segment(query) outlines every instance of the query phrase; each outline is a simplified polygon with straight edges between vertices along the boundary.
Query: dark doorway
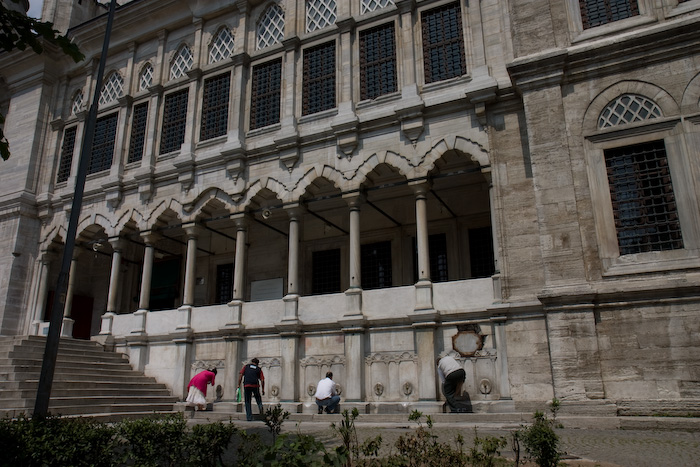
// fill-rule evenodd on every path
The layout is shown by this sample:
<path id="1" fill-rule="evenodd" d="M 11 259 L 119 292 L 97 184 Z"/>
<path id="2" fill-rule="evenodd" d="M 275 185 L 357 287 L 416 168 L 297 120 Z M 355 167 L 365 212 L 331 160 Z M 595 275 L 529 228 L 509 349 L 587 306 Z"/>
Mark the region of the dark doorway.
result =
<path id="1" fill-rule="evenodd" d="M 181 262 L 181 258 L 171 258 L 154 262 L 153 267 L 153 271 L 151 284 L 150 309 L 155 310 L 171 309 L 175 307 L 175 303 L 179 296 L 180 274 Z"/>

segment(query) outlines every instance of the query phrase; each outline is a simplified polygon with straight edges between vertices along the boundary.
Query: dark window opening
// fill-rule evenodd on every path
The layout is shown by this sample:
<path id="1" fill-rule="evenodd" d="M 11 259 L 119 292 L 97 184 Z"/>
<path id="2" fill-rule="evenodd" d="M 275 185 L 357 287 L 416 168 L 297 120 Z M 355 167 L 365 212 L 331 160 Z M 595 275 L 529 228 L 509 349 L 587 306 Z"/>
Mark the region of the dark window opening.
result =
<path id="1" fill-rule="evenodd" d="M 316 251 L 312 253 L 312 294 L 320 294 L 337 293 L 341 291 L 340 276 L 341 276 L 340 249 L 333 249 L 322 251 Z"/>
<path id="2" fill-rule="evenodd" d="M 234 272 L 233 264 L 230 263 L 217 266 L 216 287 L 216 304 L 224 304 L 230 302 L 233 298 L 233 270 Z"/>
<path id="3" fill-rule="evenodd" d="M 91 174 L 107 170 L 111 167 L 113 158 L 115 141 L 116 137 L 117 121 L 118 114 L 115 113 L 98 119 L 95 124 L 95 129 L 90 159 L 88 165 L 87 173 Z"/>
<path id="4" fill-rule="evenodd" d="M 70 174 L 75 144 L 77 126 L 65 129 L 64 134 L 64 138 L 63 142 L 60 162 L 57 174 L 57 183 L 61 183 L 66 181 Z"/>
<path id="5" fill-rule="evenodd" d="M 397 91 L 395 30 L 393 22 L 360 32 L 360 58 L 361 100 L 372 99 L 380 96 Z"/>
<path id="6" fill-rule="evenodd" d="M 586 29 L 617 21 L 631 17 L 639 14 L 638 4 L 636 0 L 580 0 L 580 6 L 583 28 Z"/>
<path id="7" fill-rule="evenodd" d="M 128 163 L 139 161 L 142 159 L 145 141 L 145 137 L 147 121 L 148 107 L 148 102 L 137 105 L 134 107 L 132 123 L 130 146 L 129 150 Z"/>
<path id="8" fill-rule="evenodd" d="M 335 92 L 336 76 L 335 41 L 313 47 L 309 48 L 304 51 L 303 67 L 303 106 L 302 111 L 303 115 L 307 115 L 330 109 L 335 108 L 336 104 L 336 96 Z"/>
<path id="9" fill-rule="evenodd" d="M 165 154 L 176 151 L 179 151 L 184 141 L 186 129 L 186 122 L 188 102 L 188 88 L 180 91 L 170 94 L 165 97 L 160 151 L 160 154 Z"/>
<path id="10" fill-rule="evenodd" d="M 371 289 L 391 287 L 392 281 L 391 241 L 389 241 L 361 245 L 361 284 L 363 289 Z"/>
<path id="11" fill-rule="evenodd" d="M 429 235 L 428 241 L 429 245 L 430 277 L 432 282 L 444 282 L 449 280 L 448 273 L 447 246 L 446 233 Z M 414 264 L 413 263 L 414 282 L 419 281 L 418 264 L 418 255 L 416 238 L 414 236 L 413 240 Z"/>
<path id="12" fill-rule="evenodd" d="M 250 128 L 255 129 L 260 128 L 280 122 L 281 78 L 281 59 L 277 59 L 265 64 L 254 66 L 253 71 L 250 116 Z"/>
<path id="13" fill-rule="evenodd" d="M 200 134 L 200 140 L 204 141 L 213 138 L 226 134 L 228 121 L 228 110 L 230 83 L 230 73 L 227 73 L 205 80 L 204 85 L 202 113 L 202 120 Z"/>
<path id="14" fill-rule="evenodd" d="M 683 245 L 681 230 L 664 141 L 653 142 L 606 150 L 604 152 L 606 166 L 616 230 L 621 255 L 655 251 L 682 249 Z"/>
<path id="15" fill-rule="evenodd" d="M 469 229 L 469 243 L 471 278 L 477 278 L 489 277 L 494 274 L 495 270 L 492 232 L 491 227 L 482 227 L 484 228 Z"/>
<path id="16" fill-rule="evenodd" d="M 422 15 L 423 53 L 424 62 L 425 82 L 430 83 L 444 80 L 466 74 L 466 59 L 464 49 L 462 27 L 461 10 L 457 2 L 426 11 Z"/>

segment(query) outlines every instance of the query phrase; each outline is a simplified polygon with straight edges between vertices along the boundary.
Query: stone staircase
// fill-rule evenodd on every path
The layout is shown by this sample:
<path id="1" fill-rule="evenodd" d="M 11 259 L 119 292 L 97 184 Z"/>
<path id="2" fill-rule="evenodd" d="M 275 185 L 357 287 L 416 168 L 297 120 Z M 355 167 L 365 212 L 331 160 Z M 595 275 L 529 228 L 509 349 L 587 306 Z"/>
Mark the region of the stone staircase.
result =
<path id="1" fill-rule="evenodd" d="M 125 355 L 106 351 L 100 344 L 90 341 L 62 338 L 59 347 L 49 406 L 49 414 L 64 416 L 88 416 L 108 421 L 116 421 L 128 417 L 132 418 L 154 413 L 173 412 L 177 398 L 173 396 L 165 385 L 156 382 L 154 378 L 147 377 L 131 368 Z M 33 412 L 46 342 L 46 338 L 38 336 L 20 336 L 16 337 L 0 337 L 0 417 L 15 417 L 22 413 L 29 415 Z"/>

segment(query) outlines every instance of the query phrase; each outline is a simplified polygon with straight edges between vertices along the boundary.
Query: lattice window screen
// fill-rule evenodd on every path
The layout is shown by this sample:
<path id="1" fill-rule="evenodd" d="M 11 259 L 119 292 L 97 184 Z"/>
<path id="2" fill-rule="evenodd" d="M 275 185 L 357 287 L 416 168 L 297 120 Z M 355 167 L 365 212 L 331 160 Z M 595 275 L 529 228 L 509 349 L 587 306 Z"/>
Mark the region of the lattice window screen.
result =
<path id="1" fill-rule="evenodd" d="M 285 26 L 284 11 L 277 5 L 272 5 L 264 11 L 259 20 L 257 26 L 257 42 L 256 47 L 259 50 L 280 42 L 284 39 L 284 24 Z"/>
<path id="2" fill-rule="evenodd" d="M 307 0 L 306 6 L 306 32 L 311 32 L 335 24 L 337 17 L 337 6 L 335 0 Z"/>
<path id="3" fill-rule="evenodd" d="M 598 128 L 602 129 L 614 126 L 626 124 L 662 117 L 663 114 L 659 106 L 653 101 L 643 96 L 634 94 L 623 94 L 606 106 L 601 113 L 598 120 Z"/>
<path id="4" fill-rule="evenodd" d="M 170 80 L 176 79 L 184 75 L 188 71 L 190 70 L 193 64 L 193 56 L 191 50 L 186 45 L 182 45 L 176 54 L 171 64 L 170 73 Z"/>
<path id="5" fill-rule="evenodd" d="M 212 41 L 209 52 L 209 63 L 214 63 L 224 59 L 228 58 L 232 55 L 234 46 L 234 36 L 228 28 L 221 28 Z"/>
<path id="6" fill-rule="evenodd" d="M 73 98 L 71 109 L 71 113 L 75 115 L 76 114 L 83 110 L 83 102 L 84 98 L 82 90 L 78 90 L 75 94 Z"/>
<path id="7" fill-rule="evenodd" d="M 361 14 L 363 14 L 374 11 L 374 10 L 384 8 L 390 5 L 394 5 L 394 0 L 362 0 L 361 5 Z"/>
<path id="8" fill-rule="evenodd" d="M 124 84 L 123 79 L 118 72 L 113 72 L 108 76 L 103 85 L 102 91 L 100 95 L 99 104 L 100 106 L 108 104 L 115 101 L 123 96 L 123 86 Z"/>
<path id="9" fill-rule="evenodd" d="M 152 86 L 153 81 L 154 71 L 153 66 L 148 62 L 142 69 L 139 78 L 139 90 L 145 90 Z"/>

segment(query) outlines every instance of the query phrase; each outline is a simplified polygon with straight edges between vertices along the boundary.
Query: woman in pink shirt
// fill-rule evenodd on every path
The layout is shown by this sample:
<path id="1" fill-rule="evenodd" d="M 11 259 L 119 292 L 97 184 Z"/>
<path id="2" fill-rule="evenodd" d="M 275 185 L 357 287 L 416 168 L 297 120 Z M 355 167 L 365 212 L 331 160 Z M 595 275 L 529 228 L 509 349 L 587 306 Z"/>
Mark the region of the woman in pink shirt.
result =
<path id="1" fill-rule="evenodd" d="M 204 370 L 193 377 L 188 384 L 188 395 L 186 399 L 188 404 L 196 405 L 199 410 L 205 410 L 207 404 L 206 399 L 207 386 L 210 382 L 213 388 L 217 372 L 216 368 L 209 370 Z"/>

